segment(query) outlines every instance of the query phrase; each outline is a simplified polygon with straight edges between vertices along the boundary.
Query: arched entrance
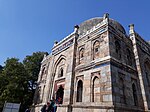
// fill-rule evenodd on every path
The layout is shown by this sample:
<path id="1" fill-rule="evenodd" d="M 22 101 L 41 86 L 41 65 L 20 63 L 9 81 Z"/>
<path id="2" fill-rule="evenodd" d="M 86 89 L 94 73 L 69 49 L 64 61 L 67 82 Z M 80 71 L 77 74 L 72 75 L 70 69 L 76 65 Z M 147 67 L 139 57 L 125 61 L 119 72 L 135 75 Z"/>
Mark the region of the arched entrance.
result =
<path id="1" fill-rule="evenodd" d="M 59 88 L 56 93 L 56 99 L 60 105 L 61 103 L 62 105 L 63 101 L 64 89 L 62 85 L 60 85 Z"/>
<path id="2" fill-rule="evenodd" d="M 100 102 L 100 82 L 98 77 L 96 75 L 93 80 L 92 91 L 92 102 Z"/>
<path id="3" fill-rule="evenodd" d="M 83 87 L 83 83 L 80 79 L 78 82 L 77 91 L 77 97 L 76 102 L 82 102 L 82 97 Z"/>

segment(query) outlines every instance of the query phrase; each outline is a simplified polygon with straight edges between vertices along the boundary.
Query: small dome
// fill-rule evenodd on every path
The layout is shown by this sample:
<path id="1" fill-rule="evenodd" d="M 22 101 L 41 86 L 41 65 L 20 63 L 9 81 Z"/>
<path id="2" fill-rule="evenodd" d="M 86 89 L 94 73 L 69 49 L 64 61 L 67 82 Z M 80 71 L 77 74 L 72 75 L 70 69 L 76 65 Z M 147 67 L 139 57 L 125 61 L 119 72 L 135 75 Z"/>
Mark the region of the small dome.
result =
<path id="1" fill-rule="evenodd" d="M 101 17 L 95 17 L 97 18 L 93 18 L 85 21 L 79 25 L 79 33 L 81 36 L 84 32 L 85 33 L 92 28 L 103 21 L 103 18 Z M 116 28 L 120 31 L 125 34 L 126 33 L 125 30 L 121 24 L 114 20 L 109 18 L 109 23 L 113 26 L 115 27 L 113 28 Z"/>

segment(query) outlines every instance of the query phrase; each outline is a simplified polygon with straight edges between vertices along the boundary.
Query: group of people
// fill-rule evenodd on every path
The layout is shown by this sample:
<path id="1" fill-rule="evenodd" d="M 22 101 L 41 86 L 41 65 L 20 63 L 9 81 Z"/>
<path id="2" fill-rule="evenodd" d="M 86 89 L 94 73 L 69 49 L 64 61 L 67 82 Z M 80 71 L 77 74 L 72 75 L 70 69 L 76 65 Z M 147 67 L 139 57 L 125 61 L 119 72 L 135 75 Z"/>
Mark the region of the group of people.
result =
<path id="1" fill-rule="evenodd" d="M 51 99 L 49 103 L 48 101 L 47 104 L 46 104 L 41 108 L 41 112 L 56 112 L 57 110 L 57 104 L 59 104 L 61 100 L 61 99 L 58 98 L 56 101 L 53 97 L 52 101 Z"/>
<path id="2" fill-rule="evenodd" d="M 56 97 L 56 101 L 53 96 L 52 101 L 51 99 L 49 103 L 48 101 L 45 105 L 44 104 L 40 111 L 41 112 L 56 112 L 57 110 L 57 105 L 62 104 L 62 98 L 58 97 L 57 99 Z M 28 108 L 24 111 L 26 112 L 30 112 L 30 109 Z"/>

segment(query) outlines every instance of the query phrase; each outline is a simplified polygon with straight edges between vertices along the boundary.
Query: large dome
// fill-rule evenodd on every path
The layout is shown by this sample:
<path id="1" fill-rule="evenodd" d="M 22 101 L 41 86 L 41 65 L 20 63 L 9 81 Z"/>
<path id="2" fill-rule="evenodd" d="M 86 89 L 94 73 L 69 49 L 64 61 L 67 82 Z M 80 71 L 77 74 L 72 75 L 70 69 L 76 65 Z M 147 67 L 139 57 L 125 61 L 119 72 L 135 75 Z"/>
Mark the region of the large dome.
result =
<path id="1" fill-rule="evenodd" d="M 103 18 L 101 17 L 95 17 L 97 18 L 93 18 L 85 21 L 79 25 L 79 34 L 83 35 L 81 34 L 85 33 L 92 28 L 103 21 Z M 115 27 L 113 28 L 116 28 L 120 31 L 125 34 L 126 33 L 125 30 L 121 24 L 114 20 L 109 18 L 109 23 L 113 26 Z"/>

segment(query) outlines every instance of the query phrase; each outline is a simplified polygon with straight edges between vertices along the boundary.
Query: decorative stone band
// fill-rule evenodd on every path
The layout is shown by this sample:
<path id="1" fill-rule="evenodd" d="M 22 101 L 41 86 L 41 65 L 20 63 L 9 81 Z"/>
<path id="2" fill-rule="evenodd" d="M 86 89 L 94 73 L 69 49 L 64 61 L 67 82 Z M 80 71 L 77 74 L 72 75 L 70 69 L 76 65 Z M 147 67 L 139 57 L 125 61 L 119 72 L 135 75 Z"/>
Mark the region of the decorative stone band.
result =
<path id="1" fill-rule="evenodd" d="M 112 110 L 116 110 L 121 112 L 122 110 L 127 111 L 134 112 L 132 111 L 137 112 L 138 111 L 139 112 L 143 112 L 143 109 L 140 108 L 135 106 L 133 107 L 132 107 L 129 105 L 119 105 L 121 106 L 117 105 L 118 106 L 113 105 L 107 106 L 109 105 L 97 105 L 99 106 L 95 105 L 81 105 L 83 104 L 77 105 L 78 104 L 68 105 L 63 104 L 61 105 L 56 106 L 59 108 L 68 107 L 72 106 L 70 107 L 74 108 L 89 109 L 95 109 L 102 110 L 100 109 Z"/>
<path id="2" fill-rule="evenodd" d="M 138 111 L 139 112 L 143 112 L 143 109 L 140 108 L 135 106 L 133 107 L 132 105 L 132 107 L 129 105 L 119 105 L 121 106 L 117 105 L 118 106 L 113 105 L 107 106 L 102 105 L 100 106 L 101 105 L 97 106 L 85 105 L 87 106 L 83 105 L 79 104 L 81 105 L 72 104 L 74 105 L 67 105 L 63 104 L 61 105 L 57 105 L 58 108 L 62 108 L 66 107 L 69 108 L 67 107 L 78 108 L 93 109 L 99 109 L 100 111 L 100 109 L 115 110 L 120 111 L 125 110 L 123 111 L 137 112 Z M 31 107 L 33 108 L 40 107 L 40 108 L 45 104 L 39 104 L 37 105 Z"/>
<path id="3" fill-rule="evenodd" d="M 88 105 L 88 106 L 83 105 L 79 104 L 81 105 L 75 105 L 75 104 L 71 106 L 74 108 L 83 108 L 96 109 L 113 109 L 115 107 L 113 106 L 92 106 Z M 70 105 L 66 105 L 62 104 L 63 105 L 58 105 L 58 107 L 68 107 Z"/>
<path id="4" fill-rule="evenodd" d="M 88 39 L 90 39 L 90 37 L 95 37 L 97 36 L 104 33 L 105 32 L 108 31 L 108 28 L 106 26 L 96 30 L 86 35 L 79 35 L 79 37 L 77 41 L 80 42 L 80 41 L 83 41 L 83 39 L 85 39 L 87 35 L 87 36 L 90 35 L 90 37 Z M 86 39 L 87 40 L 87 39 Z"/>
<path id="5" fill-rule="evenodd" d="M 59 53 L 64 50 L 65 50 L 71 46 L 73 44 L 74 40 L 75 39 L 72 39 L 68 41 L 63 44 L 59 47 L 53 50 L 52 51 L 52 55 L 55 55 Z"/>
<path id="6" fill-rule="evenodd" d="M 150 54 L 150 46 L 142 37 L 137 34 L 136 35 L 136 43 L 140 46 L 141 50 L 142 50 L 148 54 Z"/>
<path id="7" fill-rule="evenodd" d="M 81 35 L 81 36 L 85 36 L 90 33 L 98 29 L 103 26 L 108 22 L 105 21 L 103 21 L 101 22 L 95 26 L 92 27 L 94 28 L 92 28 L 86 32 Z"/>
<path id="8" fill-rule="evenodd" d="M 110 60 L 110 57 L 106 57 L 102 59 L 100 59 L 97 61 L 94 60 L 89 63 L 83 64 L 76 66 L 75 71 L 81 72 L 84 71 L 88 70 L 92 68 L 98 68 L 109 65 L 110 63 L 109 64 Z"/>

